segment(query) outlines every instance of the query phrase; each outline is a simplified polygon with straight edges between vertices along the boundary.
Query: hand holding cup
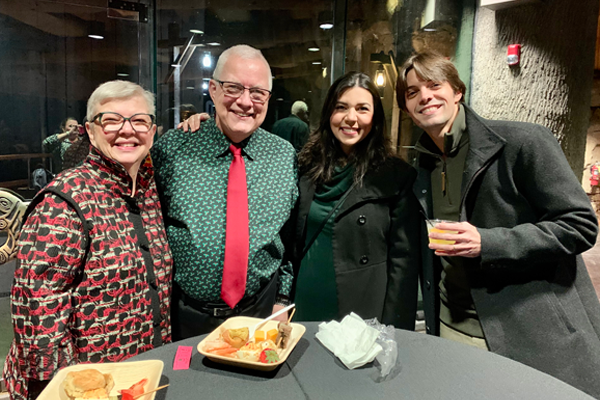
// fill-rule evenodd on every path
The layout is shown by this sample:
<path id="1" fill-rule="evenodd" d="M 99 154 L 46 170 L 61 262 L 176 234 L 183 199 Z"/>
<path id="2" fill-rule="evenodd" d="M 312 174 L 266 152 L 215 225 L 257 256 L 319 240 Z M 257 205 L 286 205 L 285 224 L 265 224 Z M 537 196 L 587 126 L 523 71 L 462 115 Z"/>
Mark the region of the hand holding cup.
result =
<path id="1" fill-rule="evenodd" d="M 438 220 L 427 220 L 427 224 L 429 236 L 429 248 L 435 250 L 435 254 L 439 256 L 459 256 L 472 258 L 477 257 L 481 254 L 481 237 L 476 227 L 467 222 L 457 222 Z"/>

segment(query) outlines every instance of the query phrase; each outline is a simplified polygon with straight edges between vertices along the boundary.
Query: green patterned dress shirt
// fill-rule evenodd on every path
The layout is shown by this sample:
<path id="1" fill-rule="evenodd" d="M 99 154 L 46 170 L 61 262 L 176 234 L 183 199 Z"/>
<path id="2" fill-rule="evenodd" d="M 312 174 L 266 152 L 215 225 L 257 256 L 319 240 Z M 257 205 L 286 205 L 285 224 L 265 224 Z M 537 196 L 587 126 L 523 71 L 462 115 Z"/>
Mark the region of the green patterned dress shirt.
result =
<path id="1" fill-rule="evenodd" d="M 156 173 L 156 179 L 161 199 L 169 243 L 173 254 L 175 269 L 174 280 L 186 294 L 199 301 L 220 301 L 225 244 L 227 186 L 229 167 L 233 157 L 229 149 L 230 142 L 212 120 L 203 122 L 199 131 L 191 133 L 180 130 L 170 130 L 161 137 L 151 150 Z M 268 279 L 279 269 L 279 296 L 289 296 L 292 280 L 291 262 L 284 258 L 284 240 L 282 232 L 298 197 L 296 153 L 291 144 L 259 127 L 245 142 L 242 152 L 246 168 L 249 211 L 249 261 L 245 296 L 251 296 L 257 293 Z"/>

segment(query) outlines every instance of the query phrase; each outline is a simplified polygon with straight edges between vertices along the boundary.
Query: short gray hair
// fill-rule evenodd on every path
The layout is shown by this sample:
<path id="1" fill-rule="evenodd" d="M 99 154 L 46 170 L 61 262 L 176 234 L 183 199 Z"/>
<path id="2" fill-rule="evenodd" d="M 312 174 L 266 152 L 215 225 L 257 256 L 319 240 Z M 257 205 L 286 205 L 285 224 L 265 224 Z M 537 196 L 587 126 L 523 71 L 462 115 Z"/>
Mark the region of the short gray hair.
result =
<path id="1" fill-rule="evenodd" d="M 87 121 L 91 122 L 95 114 L 96 107 L 101 104 L 116 99 L 118 100 L 127 99 L 138 96 L 142 97 L 146 101 L 147 105 L 148 113 L 154 115 L 155 113 L 155 99 L 154 94 L 146 90 L 139 85 L 132 82 L 121 80 L 112 80 L 104 83 L 98 86 L 91 95 L 87 103 Z"/>
<path id="2" fill-rule="evenodd" d="M 261 51 L 248 45 L 241 44 L 233 46 L 225 50 L 218 58 L 213 75 L 213 79 L 219 80 L 223 69 L 229 57 L 234 56 L 247 60 L 256 60 L 256 59 L 264 61 L 268 71 L 269 85 L 269 90 L 272 90 L 272 75 L 270 67 L 266 59 Z"/>
<path id="3" fill-rule="evenodd" d="M 291 113 L 295 115 L 297 115 L 302 112 L 307 114 L 308 110 L 308 107 L 306 103 L 302 101 L 299 100 L 294 102 L 291 108 Z"/>

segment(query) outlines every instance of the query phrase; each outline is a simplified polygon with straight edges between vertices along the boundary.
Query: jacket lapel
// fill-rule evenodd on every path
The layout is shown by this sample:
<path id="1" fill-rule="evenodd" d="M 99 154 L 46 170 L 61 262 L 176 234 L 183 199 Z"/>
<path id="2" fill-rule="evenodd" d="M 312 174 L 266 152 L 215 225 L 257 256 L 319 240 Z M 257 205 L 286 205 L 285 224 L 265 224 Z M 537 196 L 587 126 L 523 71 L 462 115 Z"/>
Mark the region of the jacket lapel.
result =
<path id="1" fill-rule="evenodd" d="M 305 241 L 305 233 L 307 220 L 312 201 L 314 196 L 315 190 L 315 186 L 313 182 L 306 176 L 302 176 L 299 181 L 299 188 L 300 196 L 298 206 L 298 211 L 299 219 L 296 225 L 296 238 L 300 238 Z"/>
<path id="2" fill-rule="evenodd" d="M 466 218 L 464 207 L 466 198 L 470 189 L 478 175 L 485 169 L 502 150 L 506 142 L 505 140 L 488 127 L 484 120 L 477 115 L 470 107 L 463 105 L 465 109 L 467 130 L 469 137 L 469 151 L 465 161 L 465 165 L 461 187 L 461 221 Z"/>

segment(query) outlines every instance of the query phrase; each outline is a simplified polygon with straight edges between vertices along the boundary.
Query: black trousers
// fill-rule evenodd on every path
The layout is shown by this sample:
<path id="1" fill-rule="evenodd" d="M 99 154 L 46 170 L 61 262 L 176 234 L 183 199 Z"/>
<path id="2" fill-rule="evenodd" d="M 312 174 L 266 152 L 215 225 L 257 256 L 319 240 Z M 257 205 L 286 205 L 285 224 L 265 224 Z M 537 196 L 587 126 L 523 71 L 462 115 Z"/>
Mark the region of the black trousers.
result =
<path id="1" fill-rule="evenodd" d="M 234 316 L 244 316 L 264 318 L 272 314 L 273 308 L 278 290 L 278 272 L 276 272 L 272 278 L 261 289 L 258 293 L 251 298 L 243 298 L 240 303 L 245 303 L 244 306 L 232 314 L 225 317 L 216 317 L 206 309 L 211 306 L 195 300 L 186 295 L 176 283 L 173 284 L 172 304 L 171 311 L 172 340 L 177 341 L 211 332 L 224 322 L 228 318 Z M 225 303 L 222 303 L 221 307 L 227 307 Z"/>

